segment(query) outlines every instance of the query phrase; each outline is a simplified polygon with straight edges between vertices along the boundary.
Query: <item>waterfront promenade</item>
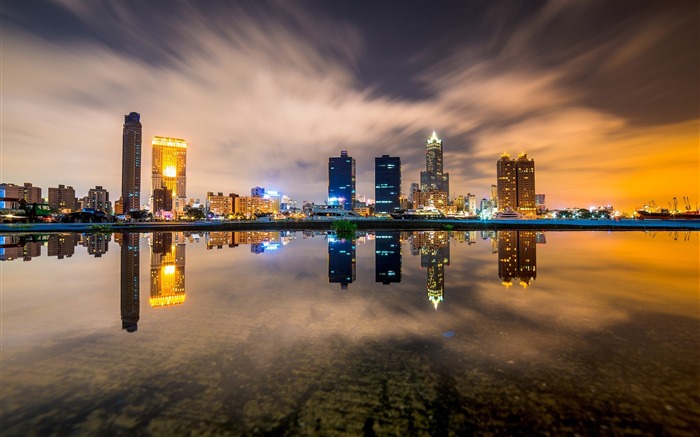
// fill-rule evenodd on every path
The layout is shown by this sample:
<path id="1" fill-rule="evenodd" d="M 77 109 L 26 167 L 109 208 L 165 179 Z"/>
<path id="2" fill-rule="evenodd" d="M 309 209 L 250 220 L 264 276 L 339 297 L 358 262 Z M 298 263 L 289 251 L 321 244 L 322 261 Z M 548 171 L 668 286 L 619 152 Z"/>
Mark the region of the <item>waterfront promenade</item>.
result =
<path id="1" fill-rule="evenodd" d="M 700 231 L 700 221 L 670 220 L 485 220 L 401 220 L 367 219 L 354 221 L 358 230 L 486 230 L 525 229 L 547 231 L 565 231 L 585 230 L 608 231 L 655 230 L 683 230 Z M 233 231 L 272 230 L 331 230 L 332 221 L 291 220 L 289 221 L 206 221 L 184 222 L 145 222 L 100 224 L 78 223 L 0 224 L 0 234 L 72 232 L 90 233 L 97 232 L 142 232 L 165 231 Z"/>

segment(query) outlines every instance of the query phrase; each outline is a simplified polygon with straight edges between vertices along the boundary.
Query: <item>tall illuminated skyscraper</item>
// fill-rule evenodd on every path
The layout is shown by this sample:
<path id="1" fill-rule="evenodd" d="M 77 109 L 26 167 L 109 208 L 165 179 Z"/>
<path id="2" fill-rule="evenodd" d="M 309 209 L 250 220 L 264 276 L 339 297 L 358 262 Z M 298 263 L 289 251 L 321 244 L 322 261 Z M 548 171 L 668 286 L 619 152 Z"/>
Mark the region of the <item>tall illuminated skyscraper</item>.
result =
<path id="1" fill-rule="evenodd" d="M 155 136 L 152 141 L 152 191 L 159 189 L 164 188 L 169 192 L 173 200 L 173 209 L 179 209 L 175 206 L 178 199 L 186 199 L 186 164 L 187 144 L 185 140 L 181 139 Z"/>
<path id="2" fill-rule="evenodd" d="M 343 205 L 345 210 L 351 210 L 354 208 L 356 199 L 356 166 L 355 159 L 349 156 L 346 151 L 341 151 L 341 157 L 330 157 L 328 167 L 329 176 L 328 197 L 329 204 L 334 205 Z"/>
<path id="3" fill-rule="evenodd" d="M 438 138 L 434 131 L 432 135 L 426 142 L 426 171 L 420 172 L 420 189 L 423 191 L 431 191 L 436 190 L 445 192 L 449 195 L 449 173 L 443 173 L 443 144 L 442 140 Z"/>
<path id="4" fill-rule="evenodd" d="M 142 138 L 142 125 L 140 122 L 140 113 L 132 112 L 125 116 L 123 128 L 122 174 L 122 208 L 124 212 L 141 209 L 140 203 L 141 181 L 141 160 Z"/>
<path id="5" fill-rule="evenodd" d="M 517 160 L 511 160 L 508 154 L 504 153 L 501 158 L 497 163 L 497 183 L 498 209 L 502 211 L 508 208 L 522 213 L 527 216 L 536 216 L 535 182 L 535 173 L 534 160 L 527 158 L 527 154 L 520 154 Z"/>

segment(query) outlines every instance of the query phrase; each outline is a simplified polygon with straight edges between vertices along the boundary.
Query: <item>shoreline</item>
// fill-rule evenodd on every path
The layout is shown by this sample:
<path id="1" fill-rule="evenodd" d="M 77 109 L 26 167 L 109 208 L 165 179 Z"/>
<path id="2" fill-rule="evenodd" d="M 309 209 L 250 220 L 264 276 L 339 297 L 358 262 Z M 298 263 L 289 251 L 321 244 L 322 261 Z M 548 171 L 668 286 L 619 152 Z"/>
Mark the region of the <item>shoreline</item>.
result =
<path id="1" fill-rule="evenodd" d="M 623 220 L 619 221 L 609 220 L 404 220 L 368 219 L 354 221 L 357 225 L 357 230 L 444 230 L 461 231 L 484 230 L 528 230 L 551 231 L 596 231 L 669 230 L 700 231 L 700 221 L 671 220 Z M 150 222 L 94 224 L 84 223 L 76 224 L 68 223 L 0 224 L 0 235 L 23 233 L 55 233 L 76 232 L 85 233 L 174 231 L 258 231 L 265 230 L 278 231 L 331 230 L 332 221 L 276 221 L 271 222 L 251 221 L 234 221 L 216 222 L 209 221 L 187 222 Z"/>

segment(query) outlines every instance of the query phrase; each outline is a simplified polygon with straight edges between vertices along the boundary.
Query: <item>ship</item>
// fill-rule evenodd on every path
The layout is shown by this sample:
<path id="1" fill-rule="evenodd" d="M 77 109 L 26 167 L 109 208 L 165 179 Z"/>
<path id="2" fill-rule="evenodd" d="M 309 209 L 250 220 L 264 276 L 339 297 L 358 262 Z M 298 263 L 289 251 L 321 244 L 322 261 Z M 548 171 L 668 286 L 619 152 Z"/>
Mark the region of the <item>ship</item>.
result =
<path id="1" fill-rule="evenodd" d="M 683 198 L 685 205 L 685 212 L 678 210 L 678 201 L 675 196 L 669 203 L 669 209 L 658 208 L 654 201 L 652 201 L 642 209 L 636 211 L 637 219 L 642 220 L 700 220 L 700 210 L 691 210 L 689 198 L 684 196 Z"/>
<path id="2" fill-rule="evenodd" d="M 663 209 L 656 212 L 652 212 L 645 210 L 637 210 L 637 219 L 642 220 L 700 220 L 700 211 L 673 212 Z"/>

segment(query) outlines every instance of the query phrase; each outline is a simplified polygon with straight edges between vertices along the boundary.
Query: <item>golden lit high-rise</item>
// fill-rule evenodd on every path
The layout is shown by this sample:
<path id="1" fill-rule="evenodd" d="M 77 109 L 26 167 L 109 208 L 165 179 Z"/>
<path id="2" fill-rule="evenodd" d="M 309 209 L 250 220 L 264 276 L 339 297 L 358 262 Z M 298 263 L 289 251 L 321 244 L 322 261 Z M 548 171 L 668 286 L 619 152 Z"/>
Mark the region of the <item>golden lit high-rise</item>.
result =
<path id="1" fill-rule="evenodd" d="M 152 141 L 152 191 L 159 189 L 165 188 L 172 197 L 174 207 L 177 199 L 186 199 L 186 165 L 187 143 L 183 139 L 155 136 Z M 163 208 L 154 207 L 153 210 L 156 211 Z"/>
<path id="2" fill-rule="evenodd" d="M 528 159 L 527 154 L 520 154 L 517 160 L 511 160 L 508 154 L 504 153 L 501 158 L 497 163 L 497 184 L 498 208 L 501 212 L 506 209 L 511 209 L 519 212 L 526 216 L 534 217 L 536 215 L 535 192 L 535 171 L 534 160 Z"/>

